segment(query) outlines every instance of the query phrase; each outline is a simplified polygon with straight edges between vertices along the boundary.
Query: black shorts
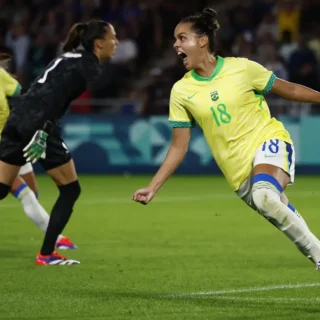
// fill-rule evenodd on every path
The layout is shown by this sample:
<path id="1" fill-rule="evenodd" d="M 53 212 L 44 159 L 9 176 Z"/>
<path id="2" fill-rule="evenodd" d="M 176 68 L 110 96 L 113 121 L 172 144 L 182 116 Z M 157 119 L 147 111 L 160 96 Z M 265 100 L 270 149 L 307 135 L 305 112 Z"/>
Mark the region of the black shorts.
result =
<path id="1" fill-rule="evenodd" d="M 17 130 L 17 126 L 8 121 L 5 126 L 1 134 L 0 149 L 0 160 L 11 165 L 22 166 L 26 163 L 26 159 L 23 156 L 23 149 L 31 140 L 36 130 L 30 130 L 22 134 Z M 61 131 L 60 126 L 56 125 L 50 135 L 48 135 L 47 141 L 46 158 L 38 161 L 46 171 L 60 166 L 70 161 L 71 160 L 71 156 L 60 134 Z"/>

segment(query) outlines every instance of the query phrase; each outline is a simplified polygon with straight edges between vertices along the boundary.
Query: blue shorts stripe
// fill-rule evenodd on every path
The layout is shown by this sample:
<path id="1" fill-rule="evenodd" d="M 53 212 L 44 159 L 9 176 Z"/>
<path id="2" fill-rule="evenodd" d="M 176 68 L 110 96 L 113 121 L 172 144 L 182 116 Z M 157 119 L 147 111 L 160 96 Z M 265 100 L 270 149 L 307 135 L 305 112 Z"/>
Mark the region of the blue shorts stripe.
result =
<path id="1" fill-rule="evenodd" d="M 14 195 L 17 199 L 19 196 L 19 195 L 21 192 L 22 191 L 27 187 L 29 186 L 25 183 L 23 184 L 14 192 Z"/>
<path id="2" fill-rule="evenodd" d="M 295 207 L 290 203 L 289 202 L 288 207 L 289 209 L 294 212 L 296 211 Z"/>
<path id="3" fill-rule="evenodd" d="M 281 186 L 277 180 L 272 176 L 268 174 L 261 173 L 256 175 L 253 178 L 253 184 L 254 184 L 258 182 L 268 182 L 274 186 L 275 186 L 277 190 L 278 190 L 281 194 L 283 190 Z"/>
<path id="4" fill-rule="evenodd" d="M 286 142 L 285 141 L 286 145 L 286 150 L 288 153 L 289 169 L 291 168 L 292 162 L 293 150 L 292 145 Z"/>

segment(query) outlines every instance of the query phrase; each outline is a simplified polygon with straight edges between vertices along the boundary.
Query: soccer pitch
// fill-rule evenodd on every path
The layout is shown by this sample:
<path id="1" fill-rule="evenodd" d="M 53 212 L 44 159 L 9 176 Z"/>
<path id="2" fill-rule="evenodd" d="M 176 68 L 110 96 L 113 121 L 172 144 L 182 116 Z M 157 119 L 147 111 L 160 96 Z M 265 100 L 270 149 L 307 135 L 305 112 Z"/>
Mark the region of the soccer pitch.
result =
<path id="1" fill-rule="evenodd" d="M 59 251 L 72 259 L 80 259 L 81 266 L 35 266 L 35 257 L 40 247 L 43 235 L 24 214 L 19 203 L 11 196 L 0 203 L 1 216 L 0 239 L 0 319 L 76 319 L 212 319 L 216 320 L 235 319 L 273 319 L 320 319 L 320 274 L 283 234 L 238 199 L 222 177 L 176 176 L 169 180 L 151 204 L 143 206 L 131 201 L 131 195 L 135 190 L 148 184 L 150 177 L 94 176 L 81 176 L 80 180 L 82 187 L 82 195 L 76 206 L 72 217 L 64 233 L 79 246 L 79 251 Z M 292 202 L 304 217 L 314 233 L 320 237 L 320 177 L 297 177 L 295 185 L 289 188 L 287 194 Z M 49 212 L 57 195 L 56 187 L 47 176 L 39 176 L 40 201 Z"/>

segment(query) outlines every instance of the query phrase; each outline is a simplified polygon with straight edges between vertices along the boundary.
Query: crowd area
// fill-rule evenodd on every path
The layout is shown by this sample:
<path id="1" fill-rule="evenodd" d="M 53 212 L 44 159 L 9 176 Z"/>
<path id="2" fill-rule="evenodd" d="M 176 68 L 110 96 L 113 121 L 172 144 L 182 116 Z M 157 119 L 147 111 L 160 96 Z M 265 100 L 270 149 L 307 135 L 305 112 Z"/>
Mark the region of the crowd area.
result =
<path id="1" fill-rule="evenodd" d="M 217 55 L 246 57 L 262 64 L 273 71 L 279 77 L 319 90 L 320 32 L 320 24 L 317 16 L 320 11 L 320 2 L 316 0 L 284 0 L 224 1 L 224 5 L 219 1 L 196 0 L 187 2 L 179 0 L 109 0 L 0 0 L 0 51 L 9 52 L 14 58 L 14 70 L 25 91 L 32 81 L 60 51 L 61 43 L 71 25 L 76 22 L 84 22 L 94 18 L 106 20 L 114 25 L 120 43 L 113 59 L 103 64 L 103 72 L 92 91 L 83 93 L 82 99 L 131 99 L 140 101 L 139 108 L 131 108 L 145 117 L 151 114 L 166 114 L 168 110 L 168 100 L 173 83 L 183 76 L 185 71 L 181 62 L 177 57 L 174 62 L 160 67 L 152 62 L 166 58 L 166 53 L 172 49 L 174 27 L 182 17 L 210 5 L 219 4 L 218 17 L 221 27 L 217 34 L 218 38 Z M 271 95 L 269 99 L 273 113 L 285 113 L 318 112 L 319 106 L 289 105 Z M 73 112 L 98 112 L 108 109 L 108 104 L 101 108 L 101 103 L 88 103 L 83 106 L 73 106 Z M 138 87 L 137 83 L 147 77 L 146 84 Z M 125 104 L 125 110 L 130 110 L 131 105 Z"/>

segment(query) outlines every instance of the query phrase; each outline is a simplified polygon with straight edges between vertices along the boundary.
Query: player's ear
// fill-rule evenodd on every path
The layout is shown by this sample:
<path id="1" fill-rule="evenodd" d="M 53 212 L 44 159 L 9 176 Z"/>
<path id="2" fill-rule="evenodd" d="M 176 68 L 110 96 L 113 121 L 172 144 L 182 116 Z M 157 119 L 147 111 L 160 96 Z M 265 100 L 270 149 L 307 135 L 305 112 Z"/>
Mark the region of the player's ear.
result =
<path id="1" fill-rule="evenodd" d="M 205 47 L 208 43 L 209 40 L 207 35 L 204 35 L 200 37 L 199 40 L 199 44 L 201 48 Z"/>
<path id="2" fill-rule="evenodd" d="M 95 44 L 98 49 L 102 49 L 104 46 L 104 42 L 103 44 L 104 40 L 100 39 L 97 39 L 95 42 Z"/>

